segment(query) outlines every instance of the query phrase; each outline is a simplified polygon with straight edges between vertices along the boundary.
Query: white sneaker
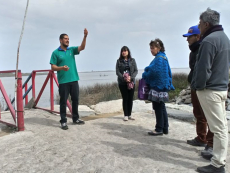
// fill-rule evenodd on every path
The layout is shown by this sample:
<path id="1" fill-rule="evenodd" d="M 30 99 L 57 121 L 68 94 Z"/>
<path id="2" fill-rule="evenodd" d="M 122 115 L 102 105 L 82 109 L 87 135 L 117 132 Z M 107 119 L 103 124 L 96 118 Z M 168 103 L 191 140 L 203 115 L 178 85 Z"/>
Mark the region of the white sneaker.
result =
<path id="1" fill-rule="evenodd" d="M 128 116 L 128 119 L 131 120 L 135 120 L 132 116 Z"/>
<path id="2" fill-rule="evenodd" d="M 124 116 L 124 120 L 123 118 L 124 121 L 128 121 L 128 116 Z"/>

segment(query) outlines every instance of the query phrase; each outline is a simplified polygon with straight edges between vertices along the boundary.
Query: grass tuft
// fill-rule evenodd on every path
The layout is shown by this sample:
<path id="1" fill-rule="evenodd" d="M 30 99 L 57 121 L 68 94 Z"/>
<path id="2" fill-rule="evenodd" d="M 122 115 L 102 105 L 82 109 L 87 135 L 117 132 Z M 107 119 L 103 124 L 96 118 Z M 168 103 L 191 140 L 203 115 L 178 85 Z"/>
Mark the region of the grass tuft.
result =
<path id="1" fill-rule="evenodd" d="M 173 85 L 175 88 L 175 90 L 174 91 L 170 91 L 169 94 L 169 99 L 171 100 L 178 96 L 181 90 L 186 89 L 189 85 L 188 81 L 187 80 L 187 76 L 189 76 L 185 73 L 173 73 L 172 76 L 172 81 Z"/>

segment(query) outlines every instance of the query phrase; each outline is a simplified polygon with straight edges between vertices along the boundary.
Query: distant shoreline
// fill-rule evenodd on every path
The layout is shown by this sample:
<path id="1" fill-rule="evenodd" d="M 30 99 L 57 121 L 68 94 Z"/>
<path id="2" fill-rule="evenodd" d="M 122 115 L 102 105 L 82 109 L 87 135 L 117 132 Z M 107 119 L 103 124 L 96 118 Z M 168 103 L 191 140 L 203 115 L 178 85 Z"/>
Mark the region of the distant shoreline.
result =
<path id="1" fill-rule="evenodd" d="M 79 73 L 85 73 L 98 72 L 115 72 L 115 70 L 110 70 L 96 71 L 92 70 L 92 71 L 78 72 Z M 183 67 L 181 68 L 170 68 L 173 69 L 189 69 L 189 67 Z M 140 70 L 144 71 L 144 69 L 137 69 Z"/>
<path id="2" fill-rule="evenodd" d="M 0 77 L 14 77 L 15 75 L 15 73 L 0 73 Z M 22 73 L 22 76 L 28 76 L 32 73 Z M 36 73 L 36 75 L 46 75 L 49 73 Z"/>
<path id="3" fill-rule="evenodd" d="M 15 75 L 15 73 L 0 73 L 0 77 L 14 77 Z M 115 72 L 115 70 L 109 70 L 97 71 L 91 70 L 93 71 L 77 72 L 80 73 L 85 73 L 100 72 Z M 49 73 L 45 72 L 38 72 L 40 73 L 36 73 L 36 75 L 46 75 Z M 31 74 L 29 73 L 22 73 L 22 76 L 28 76 Z M 189 69 L 189 67 L 185 67 L 183 68 L 170 68 L 173 69 Z M 145 69 L 139 69 L 138 70 L 142 71 Z"/>

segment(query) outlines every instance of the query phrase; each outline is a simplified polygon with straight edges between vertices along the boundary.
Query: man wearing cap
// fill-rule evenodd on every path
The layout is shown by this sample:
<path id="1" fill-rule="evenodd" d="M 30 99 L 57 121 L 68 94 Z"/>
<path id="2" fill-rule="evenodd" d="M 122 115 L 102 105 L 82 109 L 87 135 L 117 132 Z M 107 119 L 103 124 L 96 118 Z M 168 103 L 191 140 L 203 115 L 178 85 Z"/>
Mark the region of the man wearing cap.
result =
<path id="1" fill-rule="evenodd" d="M 212 157 L 213 139 L 213 134 L 209 129 L 207 133 L 207 121 L 199 101 L 195 90 L 191 89 L 191 96 L 193 107 L 193 113 L 197 121 L 196 122 L 196 127 L 197 137 L 191 140 L 187 140 L 187 143 L 193 146 L 198 146 L 205 147 L 204 151 L 201 152 L 201 155 L 205 158 L 209 159 Z M 191 84 L 193 76 L 194 67 L 196 62 L 196 56 L 197 56 L 200 45 L 201 40 L 200 39 L 200 31 L 198 27 L 198 25 L 189 28 L 188 33 L 183 35 L 183 37 L 187 37 L 187 41 L 189 46 L 189 48 L 191 51 L 189 57 L 189 62 L 190 72 L 188 76 L 188 82 Z"/>
<path id="2" fill-rule="evenodd" d="M 213 156 L 211 159 L 211 164 L 206 166 L 196 168 L 199 173 L 225 173 L 225 167 L 227 155 L 228 145 L 228 126 L 227 122 L 225 106 L 225 102 L 227 98 L 227 94 L 229 78 L 230 49 L 230 42 L 221 25 L 219 25 L 220 15 L 217 11 L 211 10 L 209 7 L 205 12 L 201 13 L 200 18 L 199 27 L 202 37 L 202 41 L 197 55 L 197 59 L 194 70 L 193 78 L 191 86 L 195 89 L 209 126 L 210 130 L 214 133 L 213 144 Z"/>

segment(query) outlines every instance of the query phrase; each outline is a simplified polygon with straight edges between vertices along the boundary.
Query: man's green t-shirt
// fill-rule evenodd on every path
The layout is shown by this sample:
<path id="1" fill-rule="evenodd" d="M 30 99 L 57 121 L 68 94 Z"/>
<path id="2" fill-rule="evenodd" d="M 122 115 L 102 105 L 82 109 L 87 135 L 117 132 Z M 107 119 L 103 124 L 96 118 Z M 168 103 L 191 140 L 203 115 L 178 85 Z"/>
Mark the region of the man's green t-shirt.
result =
<path id="1" fill-rule="evenodd" d="M 75 59 L 75 56 L 73 55 L 77 55 L 79 54 L 78 49 L 78 47 L 68 47 L 66 51 L 62 50 L 60 47 L 54 51 L 53 52 L 51 56 L 50 63 L 51 64 L 58 66 L 62 66 L 67 65 L 69 68 L 68 72 L 63 70 L 57 71 L 57 75 L 59 84 L 67 83 L 77 81 L 79 80 L 79 76 L 77 70 Z"/>

